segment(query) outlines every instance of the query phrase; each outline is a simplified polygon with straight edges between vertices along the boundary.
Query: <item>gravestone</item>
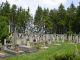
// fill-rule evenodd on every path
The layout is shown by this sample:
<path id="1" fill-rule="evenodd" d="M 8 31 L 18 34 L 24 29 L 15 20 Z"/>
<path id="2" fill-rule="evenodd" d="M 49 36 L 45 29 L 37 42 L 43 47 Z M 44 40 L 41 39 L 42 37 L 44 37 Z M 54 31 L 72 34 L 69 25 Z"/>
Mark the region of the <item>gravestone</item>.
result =
<path id="1" fill-rule="evenodd" d="M 29 47 L 31 47 L 30 42 L 31 41 L 27 41 L 27 47 L 31 48 Z"/>
<path id="2" fill-rule="evenodd" d="M 72 42 L 74 42 L 75 38 L 74 39 L 74 35 L 72 35 Z"/>
<path id="3" fill-rule="evenodd" d="M 78 36 L 79 42 L 80 44 L 80 36 Z"/>
<path id="4" fill-rule="evenodd" d="M 62 35 L 61 38 L 62 42 L 64 42 L 64 35 Z"/>
<path id="5" fill-rule="evenodd" d="M 69 35 L 68 37 L 69 41 L 72 41 L 72 35 Z"/>
<path id="6" fill-rule="evenodd" d="M 57 42 L 59 42 L 59 37 L 60 36 L 56 35 Z"/>
<path id="7" fill-rule="evenodd" d="M 77 34 L 75 38 L 76 42 L 77 44 L 78 42 L 78 36 Z"/>
<path id="8" fill-rule="evenodd" d="M 55 37 L 53 35 L 53 42 L 55 42 Z"/>
<path id="9" fill-rule="evenodd" d="M 50 36 L 49 39 L 49 44 L 51 44 L 53 40 L 53 35 L 52 34 L 48 35 Z"/>
<path id="10" fill-rule="evenodd" d="M 73 35 L 73 42 L 75 42 L 75 35 Z"/>
<path id="11" fill-rule="evenodd" d="M 78 34 L 78 43 L 80 43 L 80 36 Z"/>
<path id="12" fill-rule="evenodd" d="M 4 39 L 4 48 L 2 49 L 6 50 L 7 48 L 6 39 Z"/>
<path id="13" fill-rule="evenodd" d="M 64 41 L 67 40 L 67 36 L 68 35 L 64 34 Z"/>

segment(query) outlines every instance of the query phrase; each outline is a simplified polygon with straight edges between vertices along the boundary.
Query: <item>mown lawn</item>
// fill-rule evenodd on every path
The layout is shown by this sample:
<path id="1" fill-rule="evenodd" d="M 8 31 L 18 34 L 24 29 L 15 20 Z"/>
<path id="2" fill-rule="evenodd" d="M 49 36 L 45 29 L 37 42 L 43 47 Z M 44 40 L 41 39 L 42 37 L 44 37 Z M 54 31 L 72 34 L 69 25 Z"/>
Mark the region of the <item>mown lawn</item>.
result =
<path id="1" fill-rule="evenodd" d="M 38 52 L 27 54 L 18 55 L 12 56 L 5 58 L 0 59 L 1 60 L 79 60 L 80 58 L 79 57 L 80 55 L 77 55 L 79 56 L 75 56 L 75 52 L 74 54 L 75 50 L 75 45 L 73 44 L 62 44 L 59 46 L 52 46 L 47 49 L 38 51 Z M 79 53 L 80 54 L 80 44 L 77 45 L 77 46 Z"/>

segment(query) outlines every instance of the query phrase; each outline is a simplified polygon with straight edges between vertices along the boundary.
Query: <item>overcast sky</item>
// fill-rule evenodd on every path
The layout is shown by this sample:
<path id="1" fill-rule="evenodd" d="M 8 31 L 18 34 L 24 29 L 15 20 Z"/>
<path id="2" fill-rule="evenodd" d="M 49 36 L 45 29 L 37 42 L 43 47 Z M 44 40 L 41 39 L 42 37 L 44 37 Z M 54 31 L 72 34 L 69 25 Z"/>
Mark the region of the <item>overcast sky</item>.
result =
<path id="1" fill-rule="evenodd" d="M 7 0 L 11 5 L 16 4 L 19 8 L 21 6 L 26 9 L 29 7 L 30 8 L 30 12 L 33 16 L 37 8 L 37 6 L 41 6 L 43 8 L 47 8 L 52 9 L 56 8 L 56 10 L 61 3 L 65 6 L 65 8 L 69 7 L 72 2 L 76 5 L 74 6 L 77 6 L 80 0 Z M 7 1 L 5 0 L 0 0 L 0 3 L 3 2 Z"/>

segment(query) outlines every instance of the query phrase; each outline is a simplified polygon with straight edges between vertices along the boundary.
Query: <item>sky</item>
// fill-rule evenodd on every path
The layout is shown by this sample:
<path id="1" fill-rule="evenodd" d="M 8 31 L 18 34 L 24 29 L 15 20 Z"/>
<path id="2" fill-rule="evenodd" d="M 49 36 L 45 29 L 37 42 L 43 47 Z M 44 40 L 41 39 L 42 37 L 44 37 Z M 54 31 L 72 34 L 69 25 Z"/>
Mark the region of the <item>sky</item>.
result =
<path id="1" fill-rule="evenodd" d="M 80 0 L 7 0 L 10 4 L 12 6 L 14 4 L 16 4 L 19 8 L 21 6 L 25 9 L 27 9 L 29 6 L 30 10 L 30 14 L 33 15 L 34 15 L 36 10 L 38 6 L 41 6 L 43 8 L 47 8 L 52 9 L 56 8 L 57 9 L 61 3 L 65 6 L 65 8 L 69 7 L 72 2 L 73 2 L 76 7 L 78 5 Z M 6 0 L 0 0 L 0 5 L 1 3 L 1 2 L 5 2 Z"/>

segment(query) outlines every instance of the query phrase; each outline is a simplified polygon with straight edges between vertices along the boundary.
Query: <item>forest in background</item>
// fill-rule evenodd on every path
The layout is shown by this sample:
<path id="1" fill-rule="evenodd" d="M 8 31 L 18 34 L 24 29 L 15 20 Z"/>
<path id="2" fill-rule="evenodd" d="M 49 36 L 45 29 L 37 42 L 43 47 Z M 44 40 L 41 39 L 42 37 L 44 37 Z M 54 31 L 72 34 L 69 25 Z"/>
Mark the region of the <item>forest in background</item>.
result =
<path id="1" fill-rule="evenodd" d="M 63 4 L 59 4 L 61 5 L 57 8 L 59 9 L 52 8 L 54 9 L 50 10 L 48 8 L 44 8 L 44 9 L 40 6 L 39 5 L 34 16 L 34 19 L 32 15 L 31 17 L 30 10 L 28 7 L 27 10 L 22 8 L 23 7 L 18 7 L 15 5 L 10 6 L 10 5 L 7 0 L 6 2 L 2 2 L 0 5 L 0 40 L 4 40 L 4 38 L 8 37 L 10 34 L 15 32 L 15 30 L 19 33 L 25 33 L 26 28 L 27 24 L 30 20 L 33 20 L 34 22 L 34 26 L 32 30 L 34 30 L 38 32 L 41 31 L 46 31 L 43 33 L 48 34 L 79 34 L 80 30 L 80 4 L 79 2 L 79 6 L 76 7 L 73 2 L 72 4 L 71 2 L 71 4 L 66 10 Z M 9 30 L 9 24 L 10 26 L 10 33 Z"/>

